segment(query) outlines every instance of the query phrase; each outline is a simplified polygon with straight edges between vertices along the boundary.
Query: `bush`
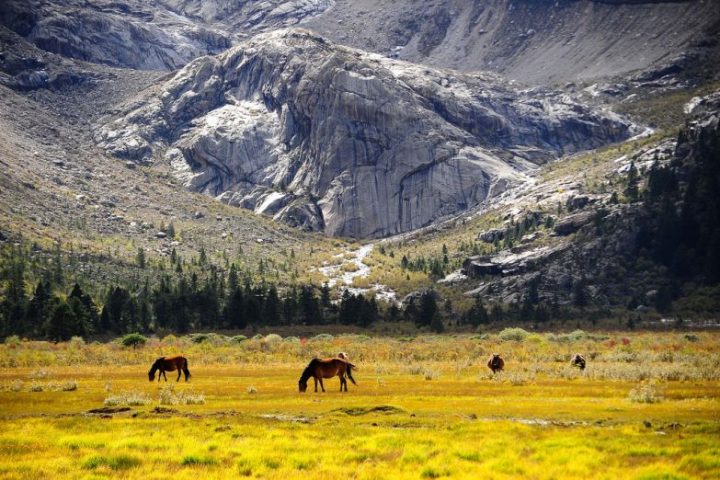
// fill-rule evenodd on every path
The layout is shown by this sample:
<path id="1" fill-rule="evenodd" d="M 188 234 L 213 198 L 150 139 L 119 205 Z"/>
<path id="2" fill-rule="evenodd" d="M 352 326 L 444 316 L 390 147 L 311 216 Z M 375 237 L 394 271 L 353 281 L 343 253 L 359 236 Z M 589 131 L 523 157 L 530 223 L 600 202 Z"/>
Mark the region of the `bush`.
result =
<path id="1" fill-rule="evenodd" d="M 30 392 L 42 392 L 45 390 L 45 386 L 40 383 L 36 382 L 33 382 L 30 387 Z"/>
<path id="2" fill-rule="evenodd" d="M 196 334 L 190 335 L 191 341 L 194 343 L 198 344 L 206 342 L 210 340 L 209 334 L 204 334 L 200 333 L 202 334 Z"/>
<path id="3" fill-rule="evenodd" d="M 647 381 L 643 381 L 629 392 L 628 397 L 632 403 L 646 403 L 650 404 L 654 403 L 658 403 L 662 401 L 662 396 L 661 394 L 653 382 Z"/>
<path id="4" fill-rule="evenodd" d="M 214 333 L 201 333 L 197 334 L 193 334 L 189 336 L 191 342 L 198 344 L 208 343 L 214 346 L 221 346 L 227 344 L 228 338 L 224 336 Z"/>
<path id="5" fill-rule="evenodd" d="M 70 347 L 75 348 L 80 348 L 84 346 L 86 344 L 84 340 L 81 336 L 72 336 L 69 342 Z"/>
<path id="6" fill-rule="evenodd" d="M 525 330 L 521 328 L 506 328 L 499 333 L 498 336 L 502 341 L 515 341 L 522 342 L 528 337 L 529 333 Z"/>
<path id="7" fill-rule="evenodd" d="M 273 344 L 281 342 L 283 340 L 281 336 L 276 334 L 269 334 L 263 338 L 263 342 L 267 344 Z"/>
<path id="8" fill-rule="evenodd" d="M 63 391 L 74 391 L 78 389 L 78 384 L 76 380 L 70 380 L 60 385 L 60 389 Z"/>
<path id="9" fill-rule="evenodd" d="M 332 335 L 328 334 L 319 334 L 315 336 L 310 338 L 309 341 L 314 342 L 327 341 L 331 341 L 335 338 Z"/>
<path id="10" fill-rule="evenodd" d="M 159 401 L 160 405 L 186 405 L 205 404 L 205 395 L 201 393 L 187 392 L 183 391 L 175 392 L 175 387 L 171 385 L 162 388 L 160 392 Z"/>
<path id="11" fill-rule="evenodd" d="M 213 465 L 217 464 L 217 460 L 213 457 L 192 455 L 187 455 L 181 460 L 181 465 L 186 466 L 203 465 L 207 466 L 208 465 Z"/>
<path id="12" fill-rule="evenodd" d="M 578 329 L 574 331 L 566 334 L 560 334 L 556 335 L 551 333 L 546 335 L 546 338 L 550 341 L 558 342 L 563 343 L 572 343 L 586 339 L 590 338 L 588 334 L 582 330 Z"/>
<path id="13" fill-rule="evenodd" d="M 124 470 L 139 466 L 141 462 L 138 458 L 125 455 L 121 455 L 117 456 L 108 457 L 104 456 L 94 456 L 89 458 L 83 462 L 83 469 L 95 469 L 99 467 L 105 466 L 113 470 Z"/>
<path id="14" fill-rule="evenodd" d="M 236 335 L 231 338 L 231 341 L 237 343 L 241 343 L 247 340 L 248 338 L 244 335 Z"/>
<path id="15" fill-rule="evenodd" d="M 133 333 L 126 335 L 122 338 L 120 342 L 123 346 L 128 347 L 136 348 L 143 345 L 147 342 L 147 338 L 142 335 L 138 333 Z"/>
<path id="16" fill-rule="evenodd" d="M 150 397 L 141 392 L 136 392 L 128 391 L 108 396 L 104 401 L 104 406 L 120 406 L 124 405 L 131 406 L 137 406 L 150 404 L 152 401 Z"/>
<path id="17" fill-rule="evenodd" d="M 4 344 L 10 346 L 17 346 L 21 344 L 21 342 L 20 338 L 16 335 L 13 335 L 6 337 L 4 341 Z"/>

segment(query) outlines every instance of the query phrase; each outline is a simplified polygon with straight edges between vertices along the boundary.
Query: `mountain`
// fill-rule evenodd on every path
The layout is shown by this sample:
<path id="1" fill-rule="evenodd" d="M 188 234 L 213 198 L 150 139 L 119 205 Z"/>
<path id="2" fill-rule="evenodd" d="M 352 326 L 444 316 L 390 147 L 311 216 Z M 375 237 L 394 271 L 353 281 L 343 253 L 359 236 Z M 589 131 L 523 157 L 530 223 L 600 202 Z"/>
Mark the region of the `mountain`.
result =
<path id="1" fill-rule="evenodd" d="M 144 69 L 174 70 L 201 55 L 218 53 L 259 33 L 301 24 L 334 42 L 420 64 L 463 71 L 493 71 L 526 84 L 541 85 L 623 75 L 701 55 L 709 48 L 717 55 L 717 35 L 720 13 L 712 0 L 398 0 L 391 2 L 380 0 L 251 0 L 236 2 L 213 0 L 5 0 L 0 6 L 0 23 L 43 49 L 69 57 L 116 66 Z"/>
<path id="2" fill-rule="evenodd" d="M 309 20 L 305 25 L 337 42 L 413 62 L 465 71 L 493 71 L 526 84 L 544 84 L 597 79 L 640 71 L 681 58 L 698 45 L 717 44 L 720 10 L 713 1 L 573 0 L 435 0 L 428 1 L 337 0 L 333 8 Z"/>
<path id="3" fill-rule="evenodd" d="M 279 0 L 255 0 L 239 2 L 184 0 L 159 0 L 155 1 L 131 0 L 5 0 L 0 7 L 0 23 L 44 50 L 77 59 L 114 66 L 148 70 L 175 70 L 198 56 L 222 52 L 248 35 L 271 29 L 294 25 L 325 10 L 332 4 L 332 0 L 296 0 L 290 3 Z"/>
<path id="4" fill-rule="evenodd" d="M 103 126 L 97 135 L 101 146 L 118 157 L 142 162 L 169 161 L 188 187 L 211 195 L 229 204 L 273 215 L 279 220 L 335 236 L 362 238 L 386 236 L 419 228 L 444 215 L 457 213 L 526 180 L 525 173 L 546 161 L 628 138 L 632 126 L 613 114 L 593 111 L 559 92 L 542 89 L 518 90 L 492 75 L 469 75 L 423 67 L 336 45 L 306 30 L 282 30 L 257 36 L 219 56 L 198 58 L 125 109 L 122 117 Z"/>
<path id="5" fill-rule="evenodd" d="M 240 2 L 213 0 L 5 0 L 0 5 L 0 294 L 7 294 L 10 273 L 24 289 L 50 278 L 54 292 L 63 298 L 74 280 L 101 302 L 111 287 L 120 286 L 139 301 L 142 285 L 174 291 L 180 299 L 192 288 L 229 282 L 230 269 L 260 297 L 275 285 L 280 294 L 313 296 L 314 285 L 328 284 L 330 298 L 339 298 L 344 289 L 407 304 L 430 288 L 443 301 L 446 323 L 464 321 L 481 300 L 517 321 L 584 317 L 616 319 L 649 311 L 702 315 L 717 313 L 716 157 L 720 52 L 718 8 L 710 1 L 552 0 L 395 0 L 251 0 Z M 0 307 L 0 319 L 10 326 L 14 320 Z"/>

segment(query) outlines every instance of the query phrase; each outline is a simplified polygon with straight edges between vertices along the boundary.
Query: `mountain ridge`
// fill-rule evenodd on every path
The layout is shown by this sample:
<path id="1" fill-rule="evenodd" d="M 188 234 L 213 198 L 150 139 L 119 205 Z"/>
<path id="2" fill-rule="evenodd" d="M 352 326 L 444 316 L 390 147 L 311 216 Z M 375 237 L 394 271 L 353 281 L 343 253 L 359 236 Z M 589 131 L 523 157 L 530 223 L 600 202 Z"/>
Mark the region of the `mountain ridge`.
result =
<path id="1" fill-rule="evenodd" d="M 332 44 L 320 36 L 298 29 L 265 33 L 216 57 L 203 57 L 183 68 L 139 108 L 129 107 L 121 117 L 102 127 L 96 137 L 103 148 L 119 157 L 148 162 L 161 156 L 179 169 L 188 187 L 213 195 L 227 203 L 270 214 L 291 224 L 301 218 L 301 226 L 323 230 L 331 236 L 362 237 L 386 236 L 426 225 L 439 215 L 466 209 L 522 180 L 522 172 L 561 155 L 629 137 L 631 125 L 608 113 L 596 113 L 556 91 L 516 91 L 493 75 L 465 75 L 420 67 Z M 397 213 L 372 208 L 398 205 Z M 376 186 L 374 192 L 364 189 L 368 181 Z"/>

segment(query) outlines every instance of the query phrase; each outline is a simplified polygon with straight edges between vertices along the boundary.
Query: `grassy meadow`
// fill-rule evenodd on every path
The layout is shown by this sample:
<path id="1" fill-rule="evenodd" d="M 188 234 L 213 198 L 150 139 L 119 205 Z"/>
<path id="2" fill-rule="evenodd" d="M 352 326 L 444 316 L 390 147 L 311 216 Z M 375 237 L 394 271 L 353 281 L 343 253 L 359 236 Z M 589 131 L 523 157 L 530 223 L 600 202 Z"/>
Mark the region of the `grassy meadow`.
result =
<path id="1" fill-rule="evenodd" d="M 0 479 L 61 478 L 195 479 L 200 478 L 446 478 L 617 478 L 650 479 L 718 478 L 720 474 L 720 332 L 585 333 L 539 334 L 510 329 L 498 333 L 470 336 L 369 337 L 362 335 L 320 335 L 310 338 L 259 336 L 249 339 L 211 335 L 153 339 L 139 348 L 126 348 L 117 343 L 86 343 L 79 339 L 57 344 L 10 339 L 0 346 Z M 325 380 L 326 393 L 297 393 L 298 375 L 312 356 L 331 356 L 346 351 L 357 366 L 349 393 L 340 393 L 338 379 Z M 168 383 L 149 383 L 146 371 L 154 357 L 175 353 L 186 354 L 192 374 L 191 382 L 174 383 L 175 373 L 168 374 Z M 485 364 L 488 355 L 497 350 L 506 360 L 506 371 L 493 377 Z M 589 366 L 582 372 L 569 366 L 569 358 L 576 352 L 584 353 Z"/>

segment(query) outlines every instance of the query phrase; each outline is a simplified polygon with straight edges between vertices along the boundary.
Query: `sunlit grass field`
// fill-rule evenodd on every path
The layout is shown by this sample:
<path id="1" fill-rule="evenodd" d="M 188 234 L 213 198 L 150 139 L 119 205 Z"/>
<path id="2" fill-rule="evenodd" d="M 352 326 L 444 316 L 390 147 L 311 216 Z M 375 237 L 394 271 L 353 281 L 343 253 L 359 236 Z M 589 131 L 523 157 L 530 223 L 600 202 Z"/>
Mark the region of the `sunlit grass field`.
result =
<path id="1" fill-rule="evenodd" d="M 82 478 L 181 479 L 253 477 L 258 478 L 600 478 L 667 479 L 720 477 L 720 382 L 718 333 L 624 333 L 590 334 L 576 332 L 564 335 L 549 334 L 373 338 L 355 335 L 302 339 L 268 336 L 240 341 L 215 335 L 196 343 L 188 337 L 154 340 L 134 350 L 111 344 L 20 342 L 0 345 L 0 478 Z M 338 379 L 325 380 L 326 393 L 297 393 L 297 379 L 311 357 L 334 355 L 345 350 L 358 367 L 348 393 L 340 393 Z M 178 352 L 188 356 L 192 380 L 175 384 L 176 373 L 168 374 L 168 383 L 149 383 L 146 371 L 155 356 Z M 506 359 L 506 371 L 493 377 L 484 364 L 491 351 L 499 351 Z M 569 357 L 579 351 L 589 360 L 584 373 L 570 367 Z M 195 399 L 189 404 L 174 404 L 177 398 Z M 140 399 L 139 405 L 124 405 L 123 400 Z"/>

